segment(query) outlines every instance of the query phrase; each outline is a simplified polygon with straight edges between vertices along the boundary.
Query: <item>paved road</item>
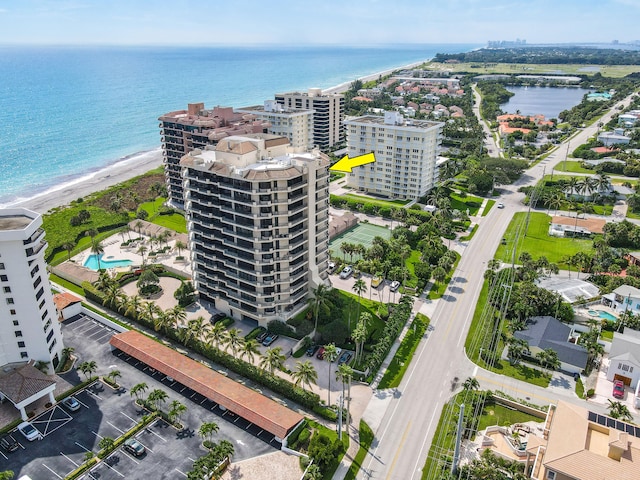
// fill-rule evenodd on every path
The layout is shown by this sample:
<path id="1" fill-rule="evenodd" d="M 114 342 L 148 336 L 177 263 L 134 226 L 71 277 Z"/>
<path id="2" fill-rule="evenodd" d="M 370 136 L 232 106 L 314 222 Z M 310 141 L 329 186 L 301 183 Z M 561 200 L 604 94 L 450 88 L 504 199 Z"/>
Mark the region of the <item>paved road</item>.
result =
<path id="1" fill-rule="evenodd" d="M 562 145 L 544 161 L 527 171 L 516 185 L 509 186 L 503 196 L 504 209 L 494 208 L 479 225 L 477 233 L 467 247 L 444 297 L 439 302 L 432 316 L 432 324 L 435 328 L 419 346 L 415 356 L 397 392 L 384 400 L 384 411 L 376 436 L 376 440 L 366 457 L 357 478 L 394 479 L 410 480 L 419 479 L 443 407 L 459 384 L 453 382 L 456 377 L 459 383 L 477 371 L 476 366 L 466 358 L 463 347 L 481 289 L 487 262 L 491 259 L 514 213 L 523 210 L 521 193 L 516 192 L 520 186 L 533 184 L 563 158 L 567 148 Z M 554 399 L 553 392 L 511 379 L 483 371 L 479 377 L 483 386 L 492 387 L 497 383 L 517 397 L 530 396 L 533 401 Z M 571 141 L 575 148 L 596 132 L 597 126 L 582 129 Z M 380 409 L 380 404 L 374 400 L 371 407 Z M 611 114 L 606 114 L 602 121 L 607 122 Z"/>
<path id="2" fill-rule="evenodd" d="M 479 108 L 481 101 L 481 96 L 475 83 L 472 88 L 474 97 L 473 111 L 482 127 L 484 134 L 484 145 L 491 157 L 502 157 L 505 155 L 499 149 L 499 147 L 495 140 L 495 136 L 487 124 L 482 118 L 480 114 Z"/>

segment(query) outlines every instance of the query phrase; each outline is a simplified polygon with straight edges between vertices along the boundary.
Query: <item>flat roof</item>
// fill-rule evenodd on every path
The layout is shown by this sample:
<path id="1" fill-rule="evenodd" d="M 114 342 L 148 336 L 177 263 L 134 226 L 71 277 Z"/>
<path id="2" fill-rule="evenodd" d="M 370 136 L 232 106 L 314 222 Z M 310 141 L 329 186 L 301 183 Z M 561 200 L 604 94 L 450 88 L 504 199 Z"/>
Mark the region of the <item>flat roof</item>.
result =
<path id="1" fill-rule="evenodd" d="M 112 336 L 110 341 L 111 345 L 199 393 L 281 439 L 285 437 L 304 417 L 300 414 L 214 371 L 208 367 L 145 336 L 136 331 L 129 331 Z"/>
<path id="2" fill-rule="evenodd" d="M 0 230 L 22 230 L 28 226 L 34 219 L 24 215 L 0 215 Z"/>

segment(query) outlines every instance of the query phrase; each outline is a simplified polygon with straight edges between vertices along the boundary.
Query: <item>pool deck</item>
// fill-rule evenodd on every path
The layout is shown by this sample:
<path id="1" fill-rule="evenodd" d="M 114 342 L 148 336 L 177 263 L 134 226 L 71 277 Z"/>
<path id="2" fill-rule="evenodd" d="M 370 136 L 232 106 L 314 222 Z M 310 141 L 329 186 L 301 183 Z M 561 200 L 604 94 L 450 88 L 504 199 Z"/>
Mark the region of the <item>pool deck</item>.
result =
<path id="1" fill-rule="evenodd" d="M 607 319 L 600 316 L 600 312 L 608 313 L 610 315 L 615 318 L 611 320 L 617 321 L 619 313 L 611 308 L 602 304 L 594 304 L 581 307 L 576 309 L 576 315 L 580 316 L 586 319 Z M 599 312 L 595 315 L 590 312 Z"/>

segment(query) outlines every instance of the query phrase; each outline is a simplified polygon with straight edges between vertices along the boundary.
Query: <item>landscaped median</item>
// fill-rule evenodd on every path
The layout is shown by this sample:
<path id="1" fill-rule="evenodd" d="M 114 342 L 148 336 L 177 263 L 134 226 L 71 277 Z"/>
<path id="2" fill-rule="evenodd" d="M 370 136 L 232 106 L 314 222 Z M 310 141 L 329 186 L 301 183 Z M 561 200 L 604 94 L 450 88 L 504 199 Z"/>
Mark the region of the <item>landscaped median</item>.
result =
<path id="1" fill-rule="evenodd" d="M 344 478 L 344 480 L 355 480 L 356 476 L 360 469 L 363 461 L 374 439 L 374 433 L 365 421 L 361 419 L 360 423 L 359 432 L 360 447 L 347 473 Z"/>

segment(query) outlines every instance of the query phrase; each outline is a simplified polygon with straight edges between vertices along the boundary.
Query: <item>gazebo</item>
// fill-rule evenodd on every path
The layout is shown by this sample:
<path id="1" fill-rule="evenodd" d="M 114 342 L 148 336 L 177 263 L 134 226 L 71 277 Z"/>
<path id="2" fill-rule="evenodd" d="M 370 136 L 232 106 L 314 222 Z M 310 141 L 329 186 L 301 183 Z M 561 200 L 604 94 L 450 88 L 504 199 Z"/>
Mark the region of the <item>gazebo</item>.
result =
<path id="1" fill-rule="evenodd" d="M 28 420 L 28 416 L 26 410 L 27 406 L 45 396 L 49 395 L 50 404 L 56 403 L 54 393 L 56 386 L 56 382 L 36 368 L 34 366 L 34 360 L 26 364 L 8 364 L 4 366 L 0 372 L 0 399 L 7 399 L 19 410 L 23 420 Z"/>

